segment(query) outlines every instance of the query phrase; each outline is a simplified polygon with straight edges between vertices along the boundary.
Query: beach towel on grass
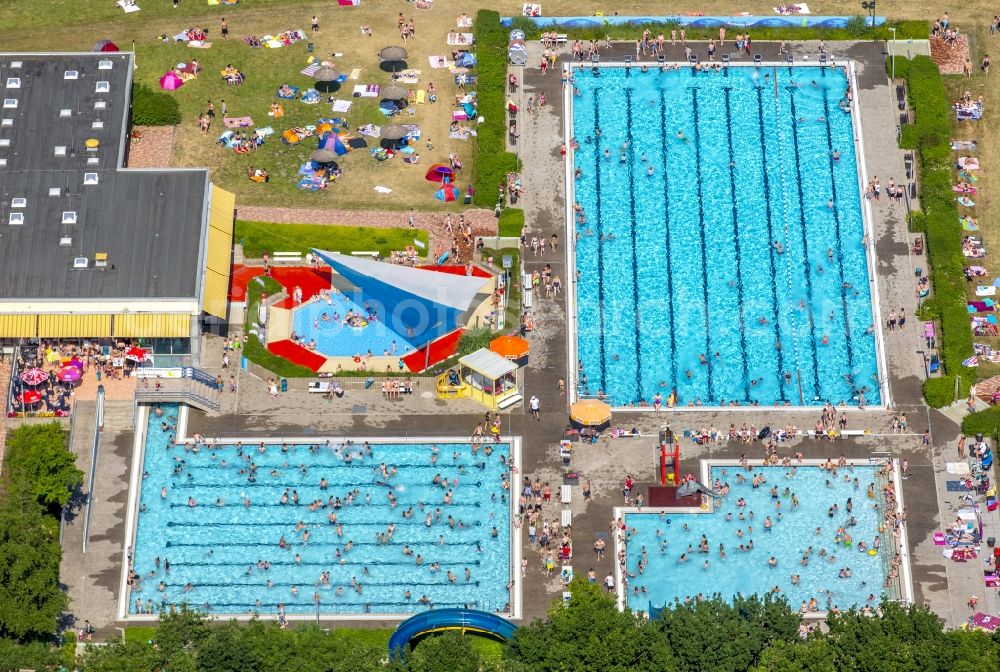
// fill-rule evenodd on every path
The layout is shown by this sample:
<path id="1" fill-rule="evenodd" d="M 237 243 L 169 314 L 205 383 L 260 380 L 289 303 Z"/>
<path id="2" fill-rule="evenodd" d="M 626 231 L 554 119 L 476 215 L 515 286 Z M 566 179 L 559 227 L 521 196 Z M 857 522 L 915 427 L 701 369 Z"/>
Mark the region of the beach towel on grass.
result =
<path id="1" fill-rule="evenodd" d="M 301 74 L 309 77 L 314 76 L 315 72 L 319 70 L 321 66 L 318 62 L 314 62 L 301 70 Z"/>
<path id="2" fill-rule="evenodd" d="M 243 117 L 228 117 L 224 118 L 224 125 L 228 128 L 246 128 L 254 125 L 252 118 L 248 115 Z"/>
<path id="3" fill-rule="evenodd" d="M 447 37 L 447 44 L 450 46 L 465 46 L 473 44 L 473 33 L 449 33 Z"/>
<path id="4" fill-rule="evenodd" d="M 257 129 L 257 134 L 262 137 L 266 137 L 273 134 L 275 132 L 273 127 L 269 126 Z"/>
<path id="5" fill-rule="evenodd" d="M 354 68 L 353 70 L 352 68 L 350 75 L 349 74 L 349 79 L 354 80 L 358 80 L 360 76 L 361 72 L 361 68 Z"/>
<path id="6" fill-rule="evenodd" d="M 138 12 L 141 8 L 136 4 L 129 4 L 124 0 L 120 0 L 115 4 L 118 6 L 126 13 Z"/>
<path id="7" fill-rule="evenodd" d="M 347 100 L 335 100 L 332 105 L 332 112 L 342 112 L 344 113 L 349 112 L 353 101 Z"/>
<path id="8" fill-rule="evenodd" d="M 357 85 L 354 85 L 352 95 L 354 97 L 378 97 L 380 90 L 380 86 L 375 84 L 361 84 Z"/>
<path id="9" fill-rule="evenodd" d="M 435 55 L 427 57 L 431 68 L 438 69 L 445 68 L 449 68 L 449 61 L 445 55 Z"/>

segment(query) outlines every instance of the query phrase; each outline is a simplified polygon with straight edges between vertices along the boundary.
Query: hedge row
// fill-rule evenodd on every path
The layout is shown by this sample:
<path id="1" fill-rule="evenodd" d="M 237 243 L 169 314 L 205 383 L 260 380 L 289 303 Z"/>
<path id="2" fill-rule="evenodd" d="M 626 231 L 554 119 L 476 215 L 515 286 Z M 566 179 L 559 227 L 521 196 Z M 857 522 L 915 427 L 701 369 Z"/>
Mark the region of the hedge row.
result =
<path id="1" fill-rule="evenodd" d="M 767 27 L 748 29 L 754 41 L 801 40 L 824 40 L 829 41 L 867 39 L 889 40 L 894 36 L 889 28 L 895 28 L 895 39 L 926 39 L 929 34 L 929 23 L 923 20 L 915 20 L 887 23 L 872 29 L 867 26 L 865 17 L 855 16 L 850 19 L 844 28 L 790 27 Z M 665 21 L 661 23 L 629 23 L 613 26 L 607 24 L 598 28 L 582 28 L 558 27 L 559 33 L 566 33 L 569 39 L 602 40 L 609 36 L 614 40 L 634 40 L 645 30 L 650 30 L 654 35 L 680 29 L 680 23 Z M 513 17 L 512 25 L 505 30 L 520 29 L 525 33 L 526 39 L 537 39 L 543 30 L 528 17 Z M 686 40 L 706 40 L 718 37 L 718 28 L 703 28 L 684 26 Z M 727 34 L 732 35 L 742 31 L 737 28 L 727 28 Z"/>
<path id="2" fill-rule="evenodd" d="M 477 14 L 474 26 L 477 55 L 478 83 L 477 87 L 478 111 L 485 121 L 477 126 L 478 153 L 474 163 L 476 192 L 472 201 L 478 206 L 491 208 L 502 202 L 499 198 L 499 188 L 506 183 L 506 174 L 520 169 L 520 163 L 516 155 L 506 150 L 507 125 L 506 120 L 508 30 L 501 26 L 499 12 L 480 10 Z"/>
<path id="3" fill-rule="evenodd" d="M 962 253 L 960 232 L 957 228 L 958 212 L 951 187 L 953 179 L 953 162 L 949 143 L 953 113 L 949 96 L 937 66 L 927 56 L 917 56 L 912 61 L 896 56 L 895 75 L 906 79 L 909 102 L 914 112 L 915 122 L 902 128 L 901 147 L 919 151 L 920 177 L 919 197 L 922 212 L 914 221 L 924 232 L 934 296 L 924 304 L 923 318 L 936 320 L 938 325 L 938 343 L 943 372 L 941 378 L 932 378 L 924 383 L 924 396 L 929 405 L 939 408 L 950 404 L 954 400 L 955 378 L 960 377 L 959 396 L 966 396 L 969 385 L 976 379 L 974 370 L 962 366 L 962 361 L 973 354 L 973 341 L 966 305 L 965 279 L 963 273 L 965 259 Z"/>

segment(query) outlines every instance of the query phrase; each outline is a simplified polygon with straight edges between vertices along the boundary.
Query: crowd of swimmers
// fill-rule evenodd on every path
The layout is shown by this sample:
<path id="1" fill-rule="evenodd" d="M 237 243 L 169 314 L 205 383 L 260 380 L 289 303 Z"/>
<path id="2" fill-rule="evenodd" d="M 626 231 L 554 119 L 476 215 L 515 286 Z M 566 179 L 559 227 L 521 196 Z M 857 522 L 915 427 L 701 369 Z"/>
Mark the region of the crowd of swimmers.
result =
<path id="1" fill-rule="evenodd" d="M 412 563 L 418 573 L 427 575 L 418 584 L 480 585 L 476 573 L 487 540 L 507 538 L 495 513 L 508 507 L 511 476 L 516 472 L 512 459 L 494 443 L 484 444 L 482 422 L 467 445 L 430 446 L 426 464 L 400 465 L 377 461 L 373 445 L 368 442 L 320 442 L 307 445 L 236 442 L 232 445 L 217 445 L 198 434 L 178 444 L 176 417 L 156 408 L 159 430 L 167 436 L 166 449 L 173 459 L 172 479 L 158 484 L 162 505 L 192 510 L 233 506 L 248 512 L 258 505 L 289 510 L 283 517 L 288 530 L 267 532 L 272 526 L 261 528 L 261 534 L 273 534 L 271 549 L 265 537 L 257 554 L 239 573 L 266 589 L 247 610 L 254 613 L 280 603 L 279 618 L 283 620 L 283 600 L 295 601 L 310 585 L 316 589 L 312 600 L 319 606 L 328 590 L 338 599 L 350 593 L 363 611 L 372 611 L 372 603 L 365 601 L 365 587 L 379 567 L 351 557 L 356 544 L 398 547 L 401 558 Z M 153 613 L 181 600 L 198 587 L 212 587 L 211 580 L 202 585 L 188 573 L 183 584 L 170 581 L 171 560 L 157 557 L 143 576 L 131 564 L 131 552 L 128 583 L 134 594 L 136 613 Z M 221 470 L 230 486 L 262 484 L 296 472 L 302 488 L 287 487 L 271 501 L 255 502 L 248 487 L 234 503 L 222 495 L 204 502 L 185 488 L 195 484 L 194 457 L 207 452 L 213 470 Z M 332 458 L 345 467 L 371 466 L 371 484 L 338 489 L 328 476 L 294 457 L 302 450 Z M 308 548 L 313 559 L 320 550 L 327 567 L 318 570 L 312 582 L 302 585 L 271 578 L 272 565 L 300 565 Z M 418 606 L 434 607 L 435 598 L 414 593 L 413 572 L 407 580 L 399 582 L 399 595 L 391 597 L 393 611 L 411 611 Z M 501 462 L 499 482 L 488 486 L 490 503 L 468 501 L 482 493 L 462 488 L 463 481 L 481 479 L 490 459 Z M 356 539 L 359 529 L 369 530 L 371 522 L 358 519 L 354 513 L 358 507 L 385 507 L 384 527 L 373 532 L 371 540 Z M 396 485 L 401 470 L 427 471 L 431 495 L 422 489 Z M 465 520 L 460 513 L 462 504 L 491 509 L 488 520 Z M 451 542 L 470 545 L 470 554 L 456 560 L 447 548 Z M 425 539 L 399 534 L 401 524 L 423 530 Z M 482 526 L 484 535 L 455 541 L 456 534 Z M 350 581 L 337 580 L 332 571 L 334 566 L 349 567 Z M 142 591 L 146 585 L 154 585 L 158 598 L 143 600 Z M 474 599 L 464 607 L 483 606 Z M 499 417 L 489 425 L 499 429 Z M 205 467 L 203 454 L 196 466 Z"/>
<path id="2" fill-rule="evenodd" d="M 811 563 L 821 563 L 835 570 L 837 579 L 846 581 L 854 577 L 853 565 L 866 562 L 881 562 L 887 567 L 882 585 L 870 586 L 863 580 L 858 587 L 869 593 L 863 604 L 855 605 L 837 603 L 837 585 L 823 586 L 821 593 L 802 600 L 800 613 L 837 610 L 854 606 L 870 612 L 876 608 L 883 592 L 891 592 L 899 577 L 903 557 L 898 550 L 906 512 L 898 507 L 893 480 L 894 463 L 890 461 L 878 468 L 877 480 L 864 485 L 843 454 L 835 461 L 830 458 L 813 467 L 805 466 L 802 455 L 780 458 L 772 451 L 765 463 L 783 470 L 784 483 L 768 482 L 775 474 L 750 464 L 745 454 L 732 473 L 724 467 L 713 483 L 715 508 L 719 510 L 730 496 L 736 497 L 734 509 L 726 508 L 723 519 L 735 529 L 735 541 L 711 539 L 704 533 L 694 542 L 694 537 L 678 539 L 679 535 L 697 534 L 681 515 L 671 518 L 661 510 L 655 534 L 655 548 L 649 549 L 636 538 L 637 528 L 627 526 L 623 517 L 612 520 L 611 529 L 621 543 L 618 557 L 625 594 L 648 600 L 648 589 L 640 578 L 649 569 L 649 552 L 654 551 L 661 556 L 674 556 L 676 566 L 695 564 L 709 574 L 714 563 L 725 562 L 732 552 L 752 559 L 749 566 L 757 565 L 756 572 L 773 571 L 780 575 L 788 571 L 787 586 L 798 586 Z M 813 538 L 803 539 L 796 565 L 787 568 L 776 555 L 756 558 L 754 533 L 766 535 L 785 522 L 784 518 L 800 508 L 800 494 L 793 491 L 792 482 L 799 469 L 818 468 L 825 472 L 825 488 L 819 492 L 802 493 L 801 497 L 822 497 L 825 490 L 833 490 L 838 482 L 852 490 L 846 500 L 828 496 L 827 525 L 816 525 Z M 731 492 L 730 475 L 736 487 L 767 491 L 774 511 L 762 514 L 751 510 L 745 497 Z M 878 523 L 876 533 L 869 539 L 856 539 L 858 522 L 855 511 L 858 506 L 874 509 Z M 891 558 L 883 547 L 883 539 L 892 539 Z M 785 592 L 779 582 L 768 591 L 776 595 Z M 685 595 L 684 603 L 702 599 L 698 596 Z"/>

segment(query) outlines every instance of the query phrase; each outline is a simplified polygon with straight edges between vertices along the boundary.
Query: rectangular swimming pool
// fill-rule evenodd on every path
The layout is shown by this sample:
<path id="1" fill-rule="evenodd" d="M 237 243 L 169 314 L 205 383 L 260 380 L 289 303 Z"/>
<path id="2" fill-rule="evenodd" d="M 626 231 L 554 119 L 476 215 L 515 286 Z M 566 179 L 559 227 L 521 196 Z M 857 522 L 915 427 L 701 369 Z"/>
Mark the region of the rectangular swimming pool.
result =
<path id="1" fill-rule="evenodd" d="M 903 580 L 885 580 L 895 552 L 893 528 L 886 529 L 884 488 L 892 481 L 878 466 L 865 463 L 852 465 L 830 472 L 814 464 L 791 467 L 754 465 L 752 471 L 742 470 L 738 464 L 710 466 L 707 483 L 729 486 L 729 492 L 716 501 L 722 504 L 710 511 L 625 511 L 624 520 L 627 530 L 625 570 L 629 578 L 624 597 L 631 608 L 644 611 L 717 593 L 728 601 L 738 595 L 776 593 L 786 598 L 794 610 L 815 600 L 813 611 L 877 605 L 883 593 L 896 600 L 907 588 L 908 569 L 899 569 Z M 764 477 L 764 483 L 754 484 L 754 477 Z"/>
<path id="2" fill-rule="evenodd" d="M 471 607 L 496 612 L 511 612 L 512 547 L 509 466 L 516 458 L 516 442 L 496 444 L 473 451 L 469 443 L 458 440 L 306 439 L 272 441 L 225 439 L 176 446 L 172 440 L 178 420 L 178 407 L 164 405 L 161 417 L 150 411 L 145 440 L 134 547 L 134 569 L 139 580 L 131 590 L 127 605 L 129 619 L 185 604 L 211 614 L 276 614 L 280 604 L 288 615 L 394 618 L 434 607 Z"/>
<path id="3" fill-rule="evenodd" d="M 572 131 L 577 145 L 572 154 L 576 280 L 576 340 L 579 396 L 604 396 L 615 406 L 649 405 L 658 393 L 666 404 L 673 391 L 677 406 L 807 406 L 827 403 L 882 404 L 876 338 L 855 143 L 855 127 L 846 94 L 849 80 L 843 67 L 734 67 L 696 72 L 691 68 L 643 71 L 635 67 L 573 68 Z"/>

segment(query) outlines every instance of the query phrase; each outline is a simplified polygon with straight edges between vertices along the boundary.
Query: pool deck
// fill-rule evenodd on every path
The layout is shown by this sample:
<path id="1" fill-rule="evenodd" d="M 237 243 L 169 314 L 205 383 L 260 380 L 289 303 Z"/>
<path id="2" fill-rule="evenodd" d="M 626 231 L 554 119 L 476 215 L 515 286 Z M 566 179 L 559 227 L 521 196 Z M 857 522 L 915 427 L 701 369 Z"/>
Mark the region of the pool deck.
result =
<path id="1" fill-rule="evenodd" d="M 927 604 L 953 626 L 970 616 L 966 603 L 971 593 L 980 596 L 980 610 L 1000 614 L 997 592 L 985 592 L 978 563 L 946 564 L 931 537 L 952 519 L 956 495 L 945 491 L 945 458 L 954 459 L 958 427 L 948 416 L 923 406 L 920 389 L 924 378 L 922 329 L 911 321 L 904 331 L 886 334 L 886 353 L 894 410 L 848 411 L 851 429 L 871 431 L 835 441 L 801 438 L 778 446 L 782 456 L 800 449 L 807 458 L 846 457 L 863 460 L 882 450 L 910 464 L 904 485 L 915 602 Z M 241 435 L 468 436 L 486 410 L 467 400 L 435 400 L 432 381 L 426 379 L 413 394 L 400 400 L 385 400 L 377 390 L 348 389 L 345 399 L 329 401 L 302 391 L 290 391 L 270 401 L 265 382 L 241 371 L 237 395 L 225 393 L 222 414 L 191 413 L 190 429 L 209 436 Z M 615 506 L 622 505 L 620 483 L 631 473 L 640 491 L 653 484 L 656 470 L 656 434 L 661 425 L 671 422 L 675 430 L 745 423 L 759 426 L 792 424 L 810 430 L 819 411 L 712 410 L 656 415 L 649 413 L 615 414 L 616 425 L 640 428 L 644 437 L 623 439 L 601 438 L 597 445 L 576 445 L 571 467 L 592 484 L 593 498 L 585 501 L 578 485 L 571 486 L 571 503 L 552 502 L 543 509 L 544 519 L 560 518 L 562 508 L 571 510 L 576 553 L 574 571 L 581 576 L 592 566 L 601 577 L 615 566 L 612 553 L 598 563 L 589 550 L 597 534 L 607 535 Z M 133 438 L 122 428 L 110 448 L 102 447 L 101 486 L 107 494 L 98 498 L 90 535 L 118 551 L 82 554 L 68 527 L 61 574 L 72 598 L 68 624 L 87 618 L 106 636 L 125 624 L 115 619 L 125 533 L 124 513 Z M 532 352 L 521 393 L 541 399 L 541 419 L 534 422 L 521 405 L 504 411 L 504 434 L 522 436 L 522 474 L 561 485 L 563 472 L 557 444 L 566 426 L 568 403 L 556 384 L 567 377 L 565 301 L 539 298 L 533 310 L 540 328 L 529 334 Z M 562 102 L 558 73 L 541 74 L 537 68 L 517 68 L 523 98 L 545 91 L 549 104 L 536 115 L 522 120 L 518 148 L 524 160 L 526 235 L 563 235 L 565 205 L 561 183 Z M 831 44 L 834 54 L 851 56 L 859 66 L 857 98 L 862 109 L 865 155 L 869 175 L 903 178 L 902 153 L 895 148 L 897 114 L 894 91 L 885 76 L 881 43 Z M 910 256 L 911 242 L 901 211 L 884 200 L 873 204 L 881 304 L 915 314 L 914 267 L 924 266 L 924 258 Z M 546 578 L 536 552 L 523 538 L 528 570 L 522 584 L 524 621 L 543 616 L 562 590 L 558 577 Z M 759 445 L 721 444 L 701 446 L 684 439 L 681 444 L 682 470 L 693 471 L 699 459 L 737 459 L 743 451 L 756 458 Z M 568 276 L 561 254 L 525 258 L 526 271 L 551 263 L 554 275 Z M 222 339 L 205 337 L 203 368 L 218 372 Z M 891 416 L 905 411 L 911 434 L 889 435 Z M 792 52 L 815 59 L 816 45 L 796 42 Z M 539 62 L 541 47 L 529 44 L 529 63 Z M 756 43 L 762 53 L 777 52 L 777 43 Z M 331 627 L 350 625 L 373 627 L 373 623 L 324 622 Z M 932 449 L 922 446 L 921 434 L 931 431 Z M 615 52 L 634 53 L 630 44 L 616 47 Z M 680 45 L 671 56 L 682 58 Z"/>

